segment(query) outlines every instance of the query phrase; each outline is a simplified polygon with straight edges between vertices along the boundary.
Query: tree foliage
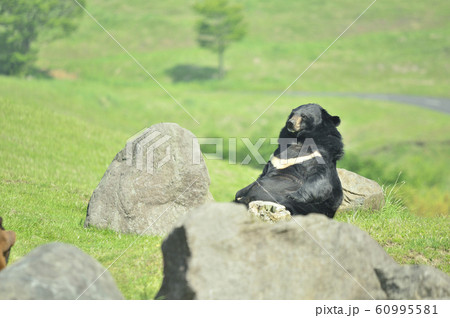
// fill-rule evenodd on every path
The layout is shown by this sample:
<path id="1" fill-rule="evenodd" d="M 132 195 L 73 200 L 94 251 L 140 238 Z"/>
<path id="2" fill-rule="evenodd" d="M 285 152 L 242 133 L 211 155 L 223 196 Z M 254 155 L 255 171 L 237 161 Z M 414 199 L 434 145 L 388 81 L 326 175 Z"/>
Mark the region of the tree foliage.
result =
<path id="1" fill-rule="evenodd" d="M 202 16 L 197 23 L 198 40 L 199 46 L 209 49 L 218 54 L 219 65 L 218 68 L 219 78 L 222 78 L 224 73 L 223 66 L 223 56 L 227 47 L 233 42 L 241 40 L 245 36 L 246 30 L 246 26 L 244 22 L 243 9 L 242 5 L 235 4 L 231 4 L 226 0 L 205 0 L 194 5 L 194 10 Z"/>
<path id="2" fill-rule="evenodd" d="M 40 37 L 44 36 L 46 40 L 51 40 L 66 35 L 71 32 L 76 28 L 76 17 L 80 15 L 82 11 L 80 7 L 72 0 L 0 0 L 0 74 L 6 74 L 8 75 L 25 73 L 33 61 L 36 59 L 37 51 L 32 45 Z M 84 5 L 84 0 L 78 0 L 81 5 Z"/>

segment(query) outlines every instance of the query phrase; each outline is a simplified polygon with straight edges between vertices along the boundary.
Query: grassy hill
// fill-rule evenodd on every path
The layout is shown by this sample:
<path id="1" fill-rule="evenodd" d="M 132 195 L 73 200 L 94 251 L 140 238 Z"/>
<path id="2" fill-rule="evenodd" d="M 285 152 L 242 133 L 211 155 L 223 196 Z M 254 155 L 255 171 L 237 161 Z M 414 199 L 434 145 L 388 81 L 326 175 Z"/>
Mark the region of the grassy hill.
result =
<path id="1" fill-rule="evenodd" d="M 18 240 L 11 257 L 12 263 L 39 245 L 53 241 L 62 241 L 76 245 L 108 267 L 131 244 L 135 244 L 109 269 L 123 292 L 129 299 L 152 298 L 157 291 L 162 278 L 161 237 L 147 237 L 136 240 L 136 236 L 83 228 L 87 202 L 110 162 L 129 137 L 149 125 L 160 122 L 175 122 L 195 133 L 199 137 L 223 137 L 226 151 L 229 137 L 238 137 L 238 159 L 242 160 L 248 153 L 239 138 L 249 138 L 254 143 L 260 138 L 267 138 L 261 150 L 266 160 L 274 149 L 268 139 L 277 136 L 291 108 L 307 102 L 317 102 L 342 119 L 340 130 L 344 138 L 346 154 L 340 165 L 376 180 L 385 186 L 390 194 L 387 206 L 382 212 L 358 211 L 338 215 L 337 220 L 355 224 L 366 230 L 400 263 L 430 264 L 450 273 L 449 171 L 447 161 L 450 154 L 448 115 L 396 103 L 335 97 L 282 96 L 255 124 L 250 125 L 278 96 L 370 3 L 350 1 L 243 1 L 249 29 L 247 37 L 240 43 L 230 47 L 225 56 L 227 75 L 223 81 L 216 80 L 210 69 L 215 68 L 216 56 L 197 47 L 193 28 L 196 18 L 191 9 L 192 2 L 175 0 L 158 3 L 136 0 L 132 5 L 116 0 L 89 0 L 87 8 L 168 90 L 200 123 L 194 121 L 162 90 L 88 17 L 84 16 L 77 32 L 56 42 L 39 44 L 40 54 L 37 63 L 41 75 L 22 78 L 0 77 L 0 213 L 7 227 L 16 231 Z M 450 23 L 444 14 L 449 11 L 447 1 L 377 2 L 292 87 L 291 91 L 376 92 L 450 97 L 449 87 Z M 263 168 L 252 161 L 250 165 L 230 165 L 227 160 L 208 160 L 212 192 L 217 201 L 231 201 L 236 191 L 251 182 Z"/>

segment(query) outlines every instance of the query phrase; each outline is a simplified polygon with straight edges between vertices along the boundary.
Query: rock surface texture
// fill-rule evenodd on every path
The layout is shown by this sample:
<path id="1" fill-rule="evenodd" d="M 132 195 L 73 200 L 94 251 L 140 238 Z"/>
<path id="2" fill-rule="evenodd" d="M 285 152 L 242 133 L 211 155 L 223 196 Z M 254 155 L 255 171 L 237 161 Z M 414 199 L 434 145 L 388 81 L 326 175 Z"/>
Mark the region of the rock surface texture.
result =
<path id="1" fill-rule="evenodd" d="M 72 245 L 59 243 L 51 243 L 36 248 L 16 263 L 0 272 L 0 299 L 7 300 L 19 299 L 24 300 L 61 300 L 90 299 L 103 300 L 110 299 L 115 300 L 123 298 L 109 272 L 105 271 L 104 267 L 93 258 Z"/>
<path id="2" fill-rule="evenodd" d="M 450 284 L 448 275 L 424 266 L 417 269 L 410 266 L 400 266 L 366 233 L 352 225 L 335 221 L 318 214 L 310 214 L 306 216 L 294 216 L 291 221 L 272 224 L 265 223 L 250 217 L 245 206 L 231 203 L 211 203 L 190 211 L 180 225 L 175 227 L 163 243 L 162 248 L 164 259 L 164 280 L 156 299 L 373 299 L 401 299 L 438 297 L 443 298 L 450 297 L 448 289 Z M 423 280 L 430 278 L 426 284 L 411 281 L 419 277 Z"/>
<path id="3" fill-rule="evenodd" d="M 338 168 L 337 171 L 342 185 L 344 197 L 342 202 L 337 212 L 347 211 L 361 209 L 365 209 L 380 210 L 384 205 L 385 201 L 383 192 L 381 187 L 378 183 L 374 181 L 347 170 Z"/>
<path id="4" fill-rule="evenodd" d="M 112 229 L 119 232 L 153 235 L 163 235 L 167 234 L 179 217 L 183 215 L 190 209 L 213 199 L 209 191 L 210 178 L 196 138 L 191 132 L 174 123 L 160 123 L 152 126 L 129 140 L 124 148 L 116 155 L 93 194 L 88 205 L 85 226 L 93 226 Z"/>

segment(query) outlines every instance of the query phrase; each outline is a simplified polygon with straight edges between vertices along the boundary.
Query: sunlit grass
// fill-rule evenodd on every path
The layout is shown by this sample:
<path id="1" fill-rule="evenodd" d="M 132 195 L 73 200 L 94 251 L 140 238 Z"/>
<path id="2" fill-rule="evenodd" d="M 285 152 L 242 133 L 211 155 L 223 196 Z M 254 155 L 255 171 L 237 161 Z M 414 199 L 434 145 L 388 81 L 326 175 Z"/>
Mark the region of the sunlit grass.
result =
<path id="1" fill-rule="evenodd" d="M 401 264 L 421 264 L 434 266 L 448 273 L 450 272 L 450 238 L 448 234 L 450 230 L 449 216 L 420 217 L 410 212 L 396 196 L 401 186 L 397 185 L 392 185 L 384 189 L 386 196 L 386 205 L 379 211 L 354 211 L 343 213 L 339 213 L 336 217 L 337 220 L 354 224 L 364 230 L 382 246 L 395 260 Z"/>

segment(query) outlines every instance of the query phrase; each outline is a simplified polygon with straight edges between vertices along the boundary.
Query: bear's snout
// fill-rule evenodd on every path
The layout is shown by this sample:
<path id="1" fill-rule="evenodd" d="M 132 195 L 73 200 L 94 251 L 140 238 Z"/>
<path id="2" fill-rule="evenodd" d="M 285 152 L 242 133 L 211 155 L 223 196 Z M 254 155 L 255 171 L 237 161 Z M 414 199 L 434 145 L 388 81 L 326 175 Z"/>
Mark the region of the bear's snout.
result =
<path id="1" fill-rule="evenodd" d="M 288 120 L 287 125 L 288 130 L 292 131 L 293 129 L 294 131 L 294 122 L 293 124 L 290 120 L 289 122 Z"/>
<path id="2" fill-rule="evenodd" d="M 301 116 L 295 115 L 287 121 L 286 126 L 287 130 L 290 132 L 297 132 L 300 130 L 301 120 L 302 120 Z"/>

